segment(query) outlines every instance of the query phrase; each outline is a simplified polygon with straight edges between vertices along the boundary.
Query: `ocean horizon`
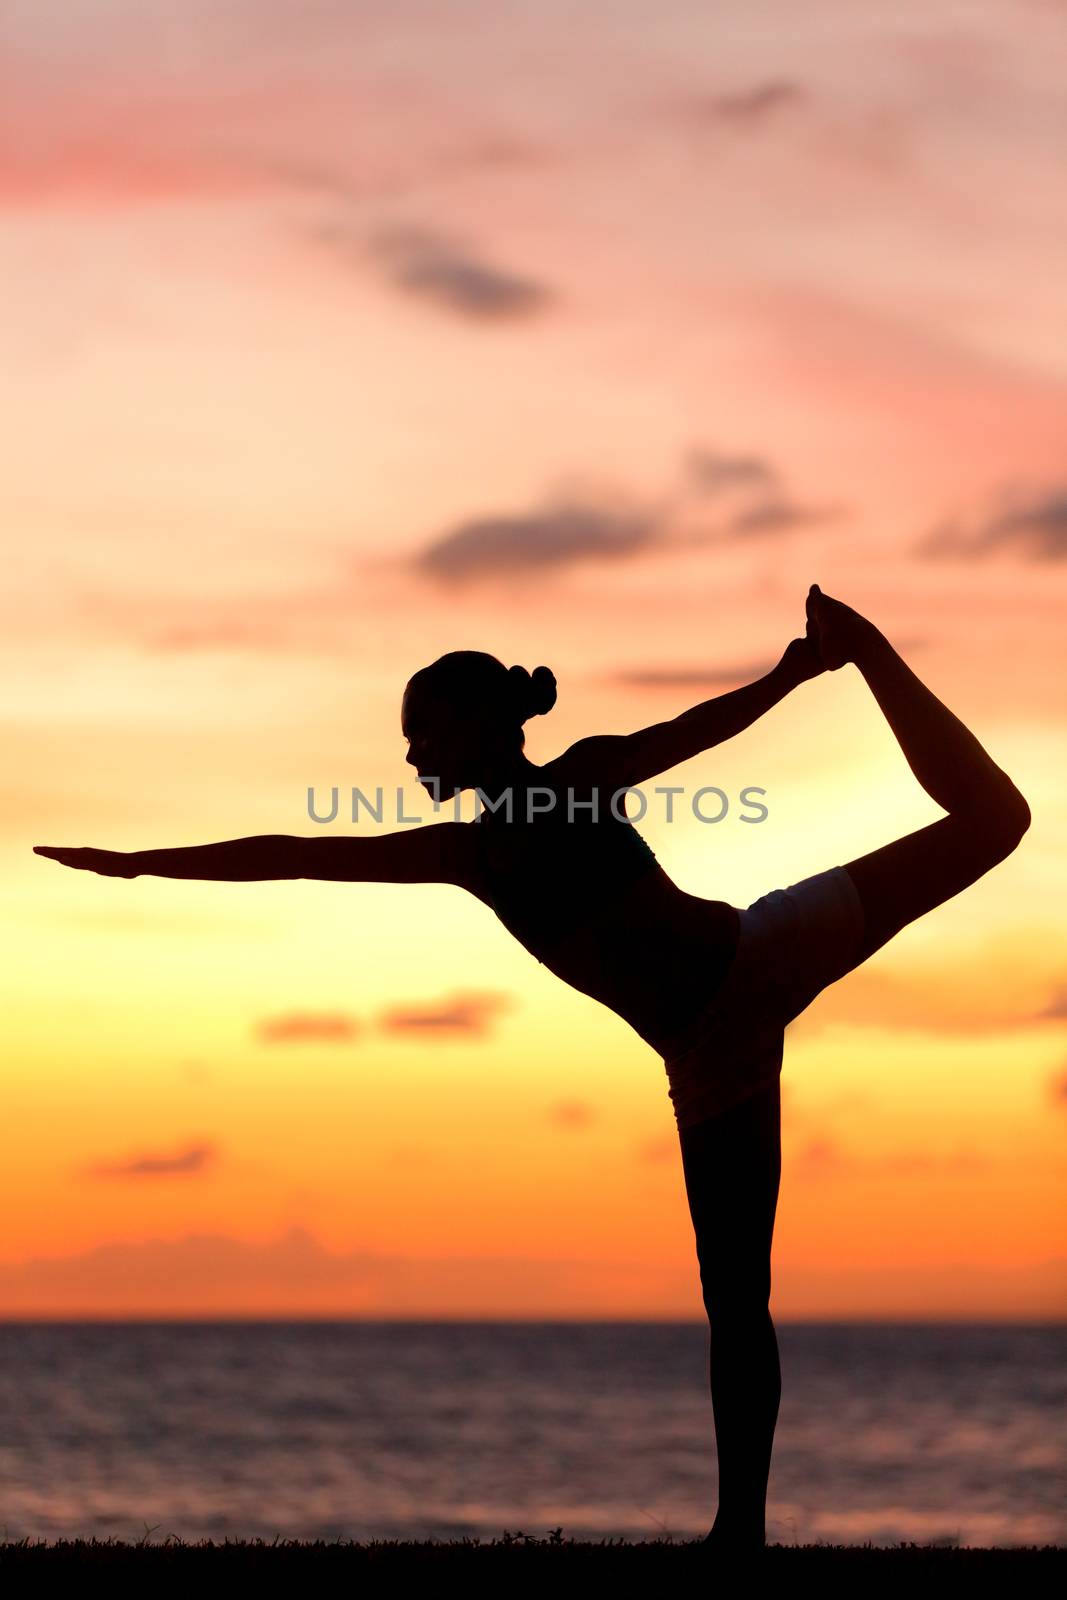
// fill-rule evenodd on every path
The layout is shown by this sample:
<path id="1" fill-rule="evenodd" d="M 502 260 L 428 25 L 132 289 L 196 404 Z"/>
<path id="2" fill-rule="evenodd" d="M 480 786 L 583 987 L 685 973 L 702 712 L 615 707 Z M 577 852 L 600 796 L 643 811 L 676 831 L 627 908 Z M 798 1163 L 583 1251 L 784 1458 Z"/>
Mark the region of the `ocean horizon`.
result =
<path id="1" fill-rule="evenodd" d="M 701 1321 L 210 1318 L 22 1318 L 0 1321 L 0 1538 L 367 1539 L 494 1538 L 506 1531 L 594 1539 L 699 1538 L 711 1524 L 715 1502 L 713 1423 L 707 1384 L 708 1327 Z M 1067 1322 L 859 1321 L 778 1322 L 783 1394 L 768 1497 L 768 1541 L 776 1543 L 1022 1545 L 1067 1543 Z"/>

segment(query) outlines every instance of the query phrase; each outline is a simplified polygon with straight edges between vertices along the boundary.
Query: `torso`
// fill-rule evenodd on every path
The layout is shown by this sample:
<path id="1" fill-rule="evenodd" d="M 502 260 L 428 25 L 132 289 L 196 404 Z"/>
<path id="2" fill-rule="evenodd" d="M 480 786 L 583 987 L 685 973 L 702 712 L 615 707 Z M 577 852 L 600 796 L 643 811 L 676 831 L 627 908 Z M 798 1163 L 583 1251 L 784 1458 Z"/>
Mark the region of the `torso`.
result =
<path id="1" fill-rule="evenodd" d="M 674 1040 L 684 1032 L 718 989 L 739 940 L 740 912 L 727 902 L 702 898 L 680 889 L 658 863 L 654 864 L 629 882 L 607 908 L 549 945 L 531 952 L 562 980 L 613 1010 L 662 1056 L 671 1055 Z M 464 886 L 495 910 L 492 893 L 485 876 L 476 831 L 486 825 L 485 818 L 468 824 L 472 846 Z M 548 775 L 552 764 L 540 770 Z"/>
<path id="2" fill-rule="evenodd" d="M 704 899 L 681 890 L 661 867 L 654 867 L 632 883 L 607 917 L 588 924 L 542 954 L 543 963 L 569 984 L 611 1008 L 661 1055 L 671 1054 L 673 1040 L 689 1026 L 718 988 L 736 948 L 740 928 L 739 911 L 727 902 Z"/>

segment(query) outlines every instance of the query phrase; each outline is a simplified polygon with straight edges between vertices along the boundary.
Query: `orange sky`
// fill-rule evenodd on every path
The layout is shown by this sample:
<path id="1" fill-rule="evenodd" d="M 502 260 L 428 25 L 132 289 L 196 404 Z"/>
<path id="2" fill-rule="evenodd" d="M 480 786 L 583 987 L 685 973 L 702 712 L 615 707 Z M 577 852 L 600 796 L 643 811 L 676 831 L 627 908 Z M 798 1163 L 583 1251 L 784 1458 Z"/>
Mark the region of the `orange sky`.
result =
<path id="1" fill-rule="evenodd" d="M 1019 852 L 820 999 L 788 1035 L 773 1306 L 784 1316 L 1061 1316 L 1067 1308 L 1066 776 L 1067 364 L 1059 8 L 1044 0 L 957 7 L 754 4 L 730 13 L 696 4 L 262 3 L 225 8 L 127 1 L 68 10 L 47 3 L 3 24 L 0 238 L 5 262 L 5 584 L 1 586 L 6 1114 L 1 1168 L 0 1315 L 257 1313 L 700 1317 L 695 1258 L 663 1065 L 625 1023 L 541 969 L 474 898 L 448 886 L 102 880 L 33 856 L 34 842 L 136 849 L 274 832 L 313 834 L 306 789 L 404 787 L 407 814 L 426 814 L 398 729 L 403 682 L 445 649 L 476 648 L 557 673 L 559 705 L 528 728 L 528 754 L 542 762 L 587 732 L 628 732 L 762 673 L 799 631 L 810 581 L 868 613 L 1022 788 L 1035 820 Z M 852 669 L 805 685 L 752 730 L 657 781 L 767 790 L 762 826 L 646 817 L 641 829 L 682 887 L 740 905 L 936 818 Z"/>

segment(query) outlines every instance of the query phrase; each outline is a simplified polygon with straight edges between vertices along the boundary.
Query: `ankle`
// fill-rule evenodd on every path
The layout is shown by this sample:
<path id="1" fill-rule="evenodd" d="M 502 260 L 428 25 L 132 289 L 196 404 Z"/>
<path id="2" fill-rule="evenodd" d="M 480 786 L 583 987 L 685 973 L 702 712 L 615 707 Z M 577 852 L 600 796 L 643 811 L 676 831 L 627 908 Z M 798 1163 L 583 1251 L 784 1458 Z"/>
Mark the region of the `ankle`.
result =
<path id="1" fill-rule="evenodd" d="M 866 666 L 875 666 L 896 656 L 896 652 L 885 635 L 870 621 L 862 617 L 852 637 L 850 659 L 863 671 Z"/>
<path id="2" fill-rule="evenodd" d="M 724 1514 L 720 1509 L 711 1529 L 704 1540 L 705 1544 L 732 1550 L 752 1550 L 764 1548 L 766 1541 L 765 1522 L 762 1518 Z"/>

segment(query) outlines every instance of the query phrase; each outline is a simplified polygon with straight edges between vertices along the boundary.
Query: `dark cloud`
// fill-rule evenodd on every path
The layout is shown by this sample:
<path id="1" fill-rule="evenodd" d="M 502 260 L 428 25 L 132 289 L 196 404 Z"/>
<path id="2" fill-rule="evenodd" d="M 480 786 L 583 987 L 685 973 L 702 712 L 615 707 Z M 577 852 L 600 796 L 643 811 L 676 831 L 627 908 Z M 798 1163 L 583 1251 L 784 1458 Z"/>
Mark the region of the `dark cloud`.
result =
<path id="1" fill-rule="evenodd" d="M 607 681 L 619 686 L 641 688 L 715 689 L 722 686 L 751 682 L 767 674 L 776 662 L 769 659 L 738 665 L 667 665 L 656 667 L 620 668 L 608 676 Z"/>
<path id="2" fill-rule="evenodd" d="M 375 232 L 367 243 L 368 251 L 397 289 L 433 302 L 454 313 L 478 321 L 522 318 L 541 311 L 557 297 L 546 285 L 482 261 L 459 241 L 418 226 L 393 225 Z M 350 251 L 351 242 L 344 230 L 325 230 L 323 235 Z"/>
<path id="3" fill-rule="evenodd" d="M 759 456 L 722 454 L 706 448 L 695 448 L 686 453 L 683 465 L 684 474 L 694 488 L 709 493 L 717 493 L 737 488 L 754 489 L 766 492 L 776 491 L 779 483 L 778 474 L 770 462 Z"/>
<path id="4" fill-rule="evenodd" d="M 382 1031 L 393 1033 L 441 1034 L 484 1035 L 499 1013 L 512 1008 L 515 1000 L 509 995 L 496 992 L 461 992 L 434 1003 L 391 1007 L 380 1013 L 378 1024 Z"/>
<path id="5" fill-rule="evenodd" d="M 660 103 L 659 110 L 673 120 L 681 122 L 694 131 L 717 132 L 732 130 L 743 132 L 759 130 L 805 103 L 809 97 L 802 84 L 795 80 L 786 78 L 769 78 L 740 88 L 682 93 Z"/>
<path id="6" fill-rule="evenodd" d="M 1036 494 L 991 512 L 969 528 L 955 521 L 943 522 L 930 531 L 915 547 L 915 553 L 926 559 L 981 559 L 1003 550 L 1016 552 L 1025 560 L 1037 563 L 1052 563 L 1067 559 L 1067 488 L 1056 487 L 1044 493 Z"/>
<path id="7" fill-rule="evenodd" d="M 806 507 L 784 500 L 768 500 L 754 505 L 733 515 L 728 524 L 728 532 L 745 536 L 770 534 L 777 535 L 803 525 L 823 523 L 836 519 L 844 514 L 844 507 Z"/>
<path id="8" fill-rule="evenodd" d="M 683 474 L 687 487 L 700 498 L 742 500 L 741 505 L 732 510 L 720 528 L 710 535 L 701 534 L 695 542 L 743 537 L 782 534 L 800 526 L 834 520 L 845 514 L 846 508 L 838 505 L 808 506 L 791 499 L 785 489 L 779 472 L 767 458 L 757 454 L 735 454 L 704 448 L 692 448 L 684 456 Z"/>
<path id="9" fill-rule="evenodd" d="M 88 1175 L 96 1178 L 119 1179 L 149 1179 L 202 1174 L 217 1161 L 217 1148 L 210 1143 L 194 1143 L 172 1154 L 143 1153 L 122 1161 L 95 1164 L 88 1169 Z"/>
<path id="10" fill-rule="evenodd" d="M 838 518 L 845 513 L 840 505 L 806 506 L 787 496 L 772 465 L 761 456 L 692 449 L 684 456 L 682 489 L 661 496 L 656 503 L 638 508 L 596 503 L 580 497 L 562 497 L 529 511 L 476 516 L 457 524 L 422 549 L 413 560 L 415 572 L 449 585 L 522 574 L 548 574 L 582 561 L 617 562 L 656 552 L 665 553 L 763 536 L 780 537 L 799 527 Z M 729 499 L 730 511 L 713 527 L 694 531 L 672 525 L 674 517 L 693 493 L 700 499 Z"/>
<path id="11" fill-rule="evenodd" d="M 385 558 L 385 564 L 449 587 L 526 576 L 551 576 L 577 563 L 617 563 L 650 555 L 667 555 L 769 534 L 787 535 L 796 527 L 837 514 L 834 509 L 799 506 L 787 495 L 771 462 L 756 454 L 693 448 L 685 459 L 681 484 L 673 484 L 649 503 L 575 489 L 554 492 L 532 509 L 470 516 L 445 530 L 412 556 L 406 552 Z M 342 572 L 320 584 L 300 590 L 184 600 L 163 589 L 121 596 L 82 587 L 71 599 L 83 624 L 136 642 L 143 650 L 168 653 L 237 652 L 348 653 L 351 620 L 366 602 L 362 587 Z M 712 528 L 685 527 L 686 506 L 708 500 L 726 505 Z"/>
<path id="12" fill-rule="evenodd" d="M 564 1100 L 552 1105 L 546 1113 L 548 1120 L 558 1127 L 566 1129 L 587 1129 L 597 1120 L 597 1112 L 590 1103 L 579 1100 Z"/>
<path id="13" fill-rule="evenodd" d="M 457 584 L 488 577 L 550 571 L 584 560 L 617 561 L 645 552 L 661 541 L 660 520 L 649 513 L 625 513 L 567 501 L 529 512 L 480 517 L 463 522 L 430 544 L 415 559 L 415 570 L 435 580 Z"/>
<path id="14" fill-rule="evenodd" d="M 315 1041 L 337 1042 L 350 1040 L 361 1032 L 363 1025 L 349 1015 L 304 1013 L 297 1012 L 266 1019 L 258 1024 L 256 1030 L 258 1038 L 264 1043 Z"/>
<path id="15" fill-rule="evenodd" d="M 763 82 L 738 91 L 704 97 L 698 103 L 708 117 L 746 125 L 761 123 L 785 108 L 799 104 L 806 98 L 804 88 L 794 80 L 777 79 Z"/>

